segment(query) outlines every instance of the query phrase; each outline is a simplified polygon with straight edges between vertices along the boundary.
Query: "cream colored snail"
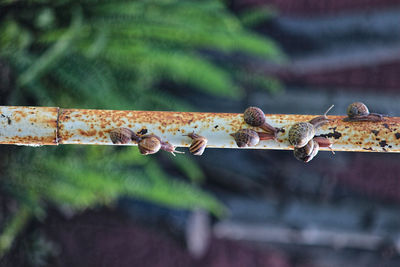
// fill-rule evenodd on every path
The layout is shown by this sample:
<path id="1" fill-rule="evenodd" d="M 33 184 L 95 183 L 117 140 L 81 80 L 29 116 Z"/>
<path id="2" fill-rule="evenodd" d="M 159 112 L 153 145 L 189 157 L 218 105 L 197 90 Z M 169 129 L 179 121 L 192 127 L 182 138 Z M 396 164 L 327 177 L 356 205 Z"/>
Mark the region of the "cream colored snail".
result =
<path id="1" fill-rule="evenodd" d="M 294 148 L 294 151 L 293 151 L 295 158 L 301 161 L 306 163 L 312 160 L 318 153 L 320 147 L 326 147 L 331 148 L 332 142 L 331 144 L 330 140 L 324 137 L 315 137 L 309 141 L 305 146 L 298 148 Z M 334 150 L 331 150 L 333 154 L 334 154 Z"/>
<path id="2" fill-rule="evenodd" d="M 367 106 L 363 103 L 359 102 L 355 102 L 351 104 L 350 104 L 347 109 L 347 113 L 348 117 L 342 120 L 345 121 L 369 121 L 376 122 L 383 121 L 383 116 L 382 114 L 374 113 L 370 113 Z"/>
<path id="3" fill-rule="evenodd" d="M 194 156 L 195 155 L 199 156 L 203 154 L 206 147 L 208 141 L 205 137 L 198 135 L 193 132 L 185 136 L 189 136 L 192 140 L 192 142 L 189 148 L 190 154 L 191 152 Z"/>
<path id="4" fill-rule="evenodd" d="M 131 130 L 130 129 L 121 127 L 122 128 L 118 128 L 111 130 L 109 134 L 110 134 L 111 141 L 115 144 L 126 144 L 130 142 L 131 141 L 139 141 L 140 138 Z"/>
<path id="5" fill-rule="evenodd" d="M 277 134 L 277 129 L 266 122 L 266 118 L 264 113 L 260 108 L 256 107 L 249 107 L 245 110 L 244 115 L 244 119 L 247 124 L 255 127 L 259 127 L 266 131 L 266 133 L 272 134 L 275 139 Z"/>
<path id="6" fill-rule="evenodd" d="M 171 153 L 175 156 L 174 152 L 175 153 L 183 153 L 185 152 L 176 151 L 174 146 L 167 142 L 162 141 L 160 137 L 150 134 L 152 135 L 148 135 L 142 136 L 138 143 L 138 146 L 140 153 L 144 155 L 153 154 L 157 153 L 160 149 Z"/>
<path id="7" fill-rule="evenodd" d="M 311 139 L 306 145 L 300 148 L 294 148 L 293 153 L 294 153 L 294 157 L 300 161 L 304 162 L 306 163 L 310 161 L 317 155 L 319 148 L 319 144 L 315 140 Z"/>
<path id="8" fill-rule="evenodd" d="M 322 116 L 319 116 L 313 119 L 308 122 L 300 122 L 293 125 L 290 129 L 288 135 L 289 143 L 295 147 L 295 148 L 299 148 L 303 147 L 313 138 L 314 138 L 316 131 L 317 128 L 328 122 L 329 122 L 329 120 L 326 115 L 334 106 L 333 104 Z"/>
<path id="9" fill-rule="evenodd" d="M 242 148 L 256 146 L 259 142 L 261 140 L 268 140 L 275 139 L 273 138 L 275 137 L 268 133 L 262 132 L 257 132 L 253 130 L 249 129 L 241 129 L 235 133 L 231 134 L 230 135 L 234 138 L 237 145 L 237 146 Z"/>

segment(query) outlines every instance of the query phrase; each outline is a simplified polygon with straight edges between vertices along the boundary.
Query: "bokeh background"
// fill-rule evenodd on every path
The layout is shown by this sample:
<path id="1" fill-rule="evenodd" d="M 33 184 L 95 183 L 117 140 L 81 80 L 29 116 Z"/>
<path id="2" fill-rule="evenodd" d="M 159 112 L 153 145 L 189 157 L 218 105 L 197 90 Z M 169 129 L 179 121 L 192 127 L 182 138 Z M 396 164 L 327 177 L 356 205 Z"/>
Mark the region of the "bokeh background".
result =
<path id="1" fill-rule="evenodd" d="M 398 155 L 379 153 L 336 153 L 322 152 L 310 163 L 304 164 L 295 160 L 291 151 L 267 151 L 208 149 L 201 158 L 186 154 L 175 157 L 163 152 L 150 156 L 141 156 L 135 147 L 68 146 L 31 148 L 1 145 L 0 150 L 0 266 L 256 266 L 284 267 L 367 266 L 400 266 L 400 168 Z M 244 0 L 166 1 L 38 0 L 24 1 L 0 0 L 0 105 L 55 106 L 73 108 L 223 112 L 241 112 L 249 105 L 259 106 L 267 113 L 320 114 L 332 104 L 336 104 L 332 114 L 343 115 L 348 104 L 355 101 L 364 101 L 372 111 L 394 116 L 400 115 L 400 0 Z"/>

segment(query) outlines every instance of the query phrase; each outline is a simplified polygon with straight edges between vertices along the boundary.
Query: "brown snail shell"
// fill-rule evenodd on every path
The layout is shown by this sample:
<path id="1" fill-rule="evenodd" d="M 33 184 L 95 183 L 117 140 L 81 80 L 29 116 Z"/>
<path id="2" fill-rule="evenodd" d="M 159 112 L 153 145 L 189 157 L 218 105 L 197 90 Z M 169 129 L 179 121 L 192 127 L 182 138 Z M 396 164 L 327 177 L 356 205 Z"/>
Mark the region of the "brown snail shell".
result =
<path id="1" fill-rule="evenodd" d="M 161 138 L 155 135 L 151 134 L 152 135 L 147 135 L 142 137 L 138 143 L 139 150 L 141 154 L 145 155 L 157 153 L 160 149 L 171 153 L 175 156 L 174 152 L 175 153 L 183 153 L 185 152 L 176 151 L 174 146 L 171 144 L 167 142 L 162 141 Z"/>
<path id="2" fill-rule="evenodd" d="M 360 102 L 355 102 L 351 104 L 350 104 L 347 109 L 347 113 L 348 117 L 343 120 L 346 121 L 372 121 L 376 122 L 384 120 L 383 119 L 383 115 L 376 113 L 370 113 L 367 106 L 364 103 Z"/>
<path id="3" fill-rule="evenodd" d="M 111 141 L 115 144 L 126 144 L 132 141 L 132 137 L 137 135 L 131 130 L 130 129 L 121 127 L 122 128 L 118 128 L 111 130 L 109 134 L 110 134 Z"/>
<path id="4" fill-rule="evenodd" d="M 294 124 L 290 129 L 288 135 L 289 143 L 295 147 L 295 148 L 299 148 L 303 147 L 314 137 L 315 133 L 315 126 L 308 122 L 301 122 Z"/>
<path id="5" fill-rule="evenodd" d="M 318 154 L 319 148 L 319 144 L 316 140 L 312 139 L 303 147 L 299 148 L 295 148 L 293 152 L 296 159 L 298 159 L 298 160 L 306 163 L 310 161 Z"/>
<path id="6" fill-rule="evenodd" d="M 260 108 L 256 107 L 248 107 L 244 112 L 244 120 L 248 125 L 261 128 L 267 132 L 273 134 L 276 138 L 277 130 L 277 129 L 266 122 L 266 118 L 264 113 Z"/>
<path id="7" fill-rule="evenodd" d="M 188 136 L 192 139 L 193 139 L 191 144 L 189 148 L 190 153 L 191 153 L 198 156 L 202 155 L 204 152 L 208 141 L 205 137 L 198 135 L 193 132 L 187 135 Z"/>
<path id="8" fill-rule="evenodd" d="M 356 102 L 351 104 L 350 104 L 347 109 L 347 115 L 351 118 L 355 117 L 356 116 L 362 116 L 369 115 L 369 111 L 367 106 L 364 104 L 360 102 Z"/>
<path id="9" fill-rule="evenodd" d="M 237 132 L 233 134 L 230 135 L 233 136 L 238 147 L 242 147 L 241 148 L 254 146 L 258 144 L 260 140 L 259 136 L 257 132 L 250 129 L 242 129 Z"/>
<path id="10" fill-rule="evenodd" d="M 258 127 L 264 124 L 265 122 L 265 115 L 263 111 L 260 108 L 256 107 L 249 107 L 245 110 L 244 115 L 244 119 L 246 123 L 252 126 Z"/>
<path id="11" fill-rule="evenodd" d="M 146 136 L 143 136 L 141 140 L 138 143 L 138 147 L 141 154 L 145 155 L 157 153 L 161 148 L 161 142 L 160 138 L 154 135 L 150 135 Z"/>

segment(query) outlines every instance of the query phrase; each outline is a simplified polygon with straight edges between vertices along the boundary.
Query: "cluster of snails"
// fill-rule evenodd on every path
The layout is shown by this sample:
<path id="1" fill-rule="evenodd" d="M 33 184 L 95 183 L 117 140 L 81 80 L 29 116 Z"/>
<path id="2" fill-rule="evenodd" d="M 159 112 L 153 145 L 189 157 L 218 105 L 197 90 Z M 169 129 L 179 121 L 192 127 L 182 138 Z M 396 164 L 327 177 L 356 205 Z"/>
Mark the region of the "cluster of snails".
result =
<path id="1" fill-rule="evenodd" d="M 255 146 L 262 140 L 272 140 L 270 139 L 276 140 L 278 131 L 278 129 L 272 126 L 266 122 L 266 118 L 264 112 L 260 108 L 256 107 L 250 107 L 245 110 L 244 115 L 244 121 L 249 125 L 255 127 L 259 127 L 265 131 L 263 132 L 259 132 L 249 129 L 242 129 L 232 134 L 230 134 L 234 139 L 238 147 L 242 148 Z"/>
<path id="2" fill-rule="evenodd" d="M 332 143 L 329 139 L 325 137 L 315 136 L 318 128 L 331 120 L 325 115 L 333 108 L 333 104 L 323 115 L 314 118 L 307 122 L 298 122 L 291 126 L 288 133 L 288 138 L 289 142 L 294 148 L 294 155 L 296 159 L 306 163 L 312 160 L 317 154 L 320 147 L 326 147 L 331 149 Z M 277 140 L 277 135 L 280 129 L 274 127 L 267 123 L 264 112 L 259 107 L 250 107 L 245 110 L 243 117 L 247 125 L 260 128 L 264 131 L 255 131 L 251 129 L 242 129 L 230 135 L 233 137 L 238 147 L 243 148 L 256 146 L 261 140 Z M 165 142 L 159 137 L 153 134 L 136 133 L 127 128 L 117 128 L 109 132 L 111 140 L 114 144 L 126 144 L 132 141 L 138 144 L 139 150 L 141 154 L 145 155 L 157 153 L 160 149 L 172 153 L 183 153 L 185 152 L 176 151 L 174 146 L 167 142 Z M 347 109 L 347 117 L 342 121 L 351 122 L 378 122 L 384 120 L 384 115 L 376 113 L 370 113 L 366 105 L 360 102 L 356 102 L 349 105 Z M 190 153 L 200 156 L 204 153 L 208 139 L 193 132 L 185 135 L 192 139 L 189 149 Z"/>
<path id="3" fill-rule="evenodd" d="M 160 149 L 171 153 L 175 155 L 174 153 L 183 153 L 185 152 L 176 151 L 174 146 L 167 142 L 162 141 L 161 138 L 153 134 L 144 135 L 140 135 L 135 133 L 131 130 L 127 128 L 119 128 L 111 130 L 109 134 L 110 134 L 111 141 L 115 144 L 126 144 L 132 141 L 138 144 L 138 147 L 141 154 L 146 155 L 153 154 L 157 153 Z"/>
<path id="4" fill-rule="evenodd" d="M 329 120 L 326 115 L 333 107 L 333 104 L 324 114 L 324 115 L 314 118 L 308 122 L 299 122 L 293 125 L 290 129 L 288 135 L 289 143 L 294 146 L 294 154 L 295 158 L 301 161 L 306 163 L 312 160 L 317 154 L 319 150 L 319 147 L 326 147 L 330 148 L 332 144 L 328 138 L 322 137 L 315 137 L 316 131 L 319 127 L 329 122 Z"/>
<path id="5" fill-rule="evenodd" d="M 144 135 L 140 135 L 127 128 L 121 127 L 122 128 L 117 128 L 110 131 L 110 137 L 111 141 L 115 144 L 126 144 L 132 141 L 138 144 L 139 151 L 143 155 L 156 154 L 159 150 L 163 150 L 172 153 L 175 157 L 175 153 L 185 153 L 180 151 L 176 151 L 174 146 L 167 142 L 162 141 L 162 139 L 154 134 Z M 193 132 L 185 136 L 189 137 L 193 140 L 188 150 L 194 155 L 202 155 L 206 147 L 208 141 L 205 137 L 198 135 Z"/>
<path id="6" fill-rule="evenodd" d="M 329 121 L 326 115 L 334 105 L 332 105 L 324 114 L 323 116 L 319 116 L 307 122 L 300 122 L 293 125 L 289 131 L 289 143 L 294 146 L 294 155 L 296 159 L 306 163 L 312 160 L 317 154 L 320 147 L 326 147 L 331 148 L 332 144 L 328 138 L 322 137 L 315 137 L 316 129 Z M 375 122 L 384 121 L 384 115 L 376 113 L 370 113 L 366 105 L 360 102 L 354 102 L 347 107 L 347 117 L 342 121 L 351 122 Z M 333 154 L 333 150 L 331 149 Z"/>

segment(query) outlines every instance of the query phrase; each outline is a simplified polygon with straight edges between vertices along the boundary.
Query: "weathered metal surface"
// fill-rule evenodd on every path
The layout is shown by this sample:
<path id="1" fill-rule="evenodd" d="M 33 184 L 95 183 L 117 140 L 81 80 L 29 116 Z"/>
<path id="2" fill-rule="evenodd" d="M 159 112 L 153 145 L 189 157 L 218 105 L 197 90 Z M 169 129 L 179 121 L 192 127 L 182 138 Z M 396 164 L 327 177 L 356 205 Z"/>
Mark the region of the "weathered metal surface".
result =
<path id="1" fill-rule="evenodd" d="M 34 145 L 83 144 L 112 145 L 109 133 L 113 128 L 126 127 L 136 132 L 145 132 L 158 135 L 161 139 L 179 147 L 188 147 L 192 140 L 186 135 L 194 131 L 196 133 L 208 139 L 207 148 L 237 148 L 235 141 L 230 135 L 242 128 L 251 128 L 261 132 L 261 129 L 249 126 L 244 123 L 242 114 L 230 113 L 167 112 L 151 111 L 125 111 L 105 110 L 59 109 L 55 107 L 0 107 L 0 144 Z M 328 116 L 331 121 L 317 130 L 317 135 L 328 137 L 333 143 L 333 150 L 338 151 L 387 152 L 400 152 L 400 117 L 388 117 L 382 122 L 342 122 L 344 116 Z M 287 139 L 288 130 L 295 122 L 308 121 L 318 115 L 294 115 L 266 114 L 267 122 L 274 126 L 283 129 L 279 132 L 277 142 L 273 140 L 262 141 L 253 149 L 292 149 Z M 321 148 L 322 151 L 328 148 Z M 127 145 L 137 145 L 131 143 Z"/>
<path id="2" fill-rule="evenodd" d="M 47 145 L 57 145 L 57 127 L 58 107 L 27 107 L 5 106 L 0 106 L 0 144 L 9 144 L 34 146 Z"/>
<path id="3" fill-rule="evenodd" d="M 228 113 L 167 112 L 145 111 L 83 110 L 79 109 L 62 109 L 60 112 L 58 138 L 60 144 L 88 144 L 113 145 L 108 134 L 113 128 L 126 127 L 136 132 L 143 131 L 157 135 L 174 145 L 180 147 L 186 147 L 190 145 L 192 139 L 183 135 L 194 132 L 209 139 L 207 148 L 237 148 L 233 139 L 229 134 L 237 131 L 242 128 L 250 128 L 262 131 L 244 123 L 242 114 Z M 334 143 L 332 147 L 336 151 L 386 152 L 400 152 L 400 117 L 385 118 L 384 122 L 343 122 L 342 119 L 346 116 L 328 116 L 332 121 L 317 130 L 317 135 L 328 137 Z M 318 115 L 294 115 L 266 114 L 267 122 L 275 126 L 283 129 L 278 135 L 278 141 L 269 140 L 260 142 L 254 149 L 292 149 L 287 140 L 287 134 L 289 129 L 295 122 L 308 121 Z M 321 148 L 322 151 L 328 148 Z M 132 143 L 127 145 L 136 145 Z"/>

